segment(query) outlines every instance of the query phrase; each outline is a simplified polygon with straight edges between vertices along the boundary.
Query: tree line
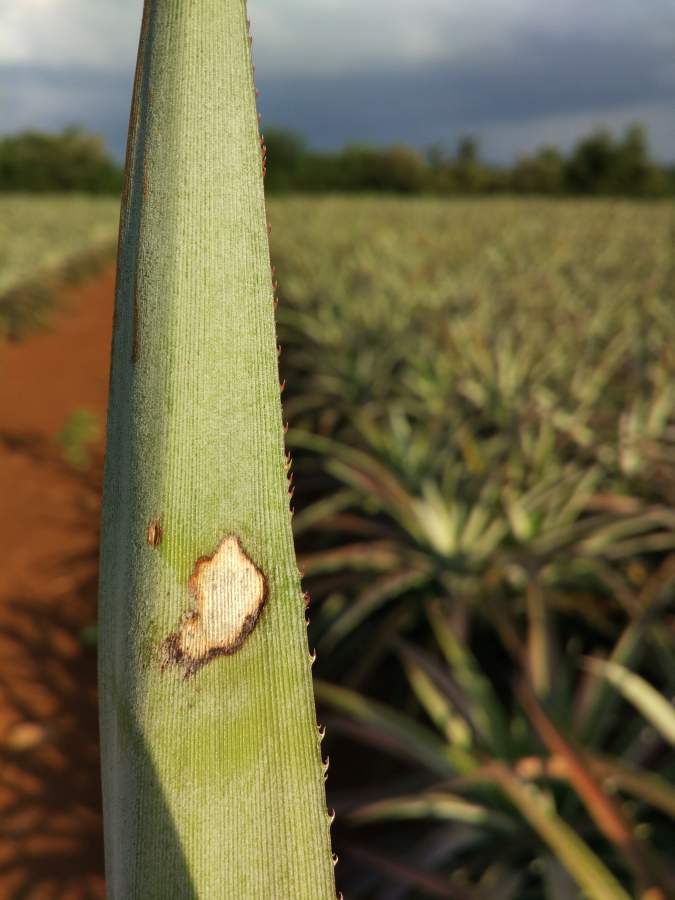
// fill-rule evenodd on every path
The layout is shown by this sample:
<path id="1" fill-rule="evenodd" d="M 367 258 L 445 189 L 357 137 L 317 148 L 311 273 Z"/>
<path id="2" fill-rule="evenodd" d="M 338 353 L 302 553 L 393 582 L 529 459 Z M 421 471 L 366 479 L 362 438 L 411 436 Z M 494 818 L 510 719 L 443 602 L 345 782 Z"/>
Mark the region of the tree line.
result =
<path id="1" fill-rule="evenodd" d="M 29 131 L 0 138 L 0 191 L 53 192 L 77 191 L 102 194 L 116 194 L 121 192 L 123 177 L 122 169 L 109 155 L 101 137 L 87 133 L 77 127 L 70 127 L 57 134 Z"/>
<path id="2" fill-rule="evenodd" d="M 604 128 L 580 138 L 567 156 L 554 146 L 545 146 L 533 154 L 520 156 L 510 167 L 492 165 L 481 159 L 478 139 L 472 136 L 461 137 L 453 153 L 438 144 L 421 153 L 403 144 L 382 148 L 353 145 L 336 152 L 318 152 L 310 150 L 301 135 L 281 130 L 268 130 L 264 138 L 269 162 L 266 184 L 268 192 L 299 191 L 383 191 L 401 193 L 468 194 L 516 193 L 520 194 L 664 196 L 675 195 L 675 167 L 661 166 L 652 159 L 645 129 L 637 124 L 631 126 L 618 138 Z"/>
<path id="3" fill-rule="evenodd" d="M 267 160 L 266 186 L 268 193 L 299 192 L 378 192 L 445 195 L 520 194 L 659 197 L 675 196 L 675 166 L 662 166 L 652 159 L 645 129 L 636 123 L 618 137 L 601 128 L 579 139 L 567 155 L 554 146 L 544 146 L 533 154 L 520 156 L 511 166 L 492 165 L 481 158 L 478 138 L 464 135 L 452 151 L 438 144 L 423 153 L 403 144 L 386 147 L 351 145 L 337 151 L 318 151 L 311 149 L 302 134 L 275 128 L 265 132 L 263 151 Z M 123 175 L 120 167 L 108 154 L 102 139 L 74 127 L 57 134 L 27 132 L 0 139 L 0 190 L 37 192 L 80 191 L 99 193 L 120 193 Z"/>

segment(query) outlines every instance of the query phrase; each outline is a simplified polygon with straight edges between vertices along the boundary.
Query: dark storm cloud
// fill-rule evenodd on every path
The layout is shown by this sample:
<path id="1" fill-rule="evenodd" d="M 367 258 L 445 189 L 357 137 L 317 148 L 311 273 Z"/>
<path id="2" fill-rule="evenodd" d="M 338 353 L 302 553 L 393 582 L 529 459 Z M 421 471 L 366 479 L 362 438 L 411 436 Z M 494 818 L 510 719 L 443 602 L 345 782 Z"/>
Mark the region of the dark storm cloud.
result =
<path id="1" fill-rule="evenodd" d="M 573 40 L 533 34 L 522 36 L 522 43 L 506 58 L 493 63 L 485 59 L 433 65 L 406 71 L 394 68 L 367 73 L 261 79 L 260 106 L 264 123 L 288 125 L 306 133 L 314 145 L 333 146 L 348 138 L 387 142 L 399 139 L 422 145 L 465 130 L 479 130 L 500 123 L 520 124 L 542 117 L 578 114 L 588 110 L 606 110 L 609 115 L 623 108 L 663 103 L 665 116 L 675 104 L 675 79 L 672 67 L 672 56 L 636 46 L 627 38 L 622 44 L 580 36 Z"/>
<path id="2" fill-rule="evenodd" d="M 402 141 L 421 147 L 440 140 L 452 141 L 461 133 L 469 131 L 485 135 L 484 148 L 487 156 L 498 160 L 516 149 L 529 150 L 537 140 L 536 121 L 558 117 L 558 134 L 566 141 L 565 117 L 569 117 L 570 140 L 582 113 L 591 112 L 598 121 L 620 122 L 646 107 L 659 126 L 655 149 L 660 158 L 675 159 L 671 138 L 675 133 L 675 41 L 636 40 L 632 34 L 610 40 L 592 34 L 521 31 L 503 52 L 491 58 L 485 55 L 423 65 L 388 65 L 307 75 L 274 72 L 261 60 L 257 68 L 263 126 L 287 126 L 304 133 L 315 147 L 335 147 L 349 141 L 391 142 Z M 42 68 L 26 64 L 0 66 L 0 127 L 7 132 L 30 126 L 57 128 L 76 121 L 103 134 L 118 157 L 123 153 L 132 78 L 131 69 L 116 73 L 94 69 Z M 512 129 L 509 142 L 500 142 L 499 127 Z M 522 127 L 521 147 L 516 130 Z"/>
<path id="3" fill-rule="evenodd" d="M 81 125 L 102 135 L 113 153 L 119 158 L 123 156 L 129 112 L 132 73 L 94 69 L 42 67 L 26 64 L 0 65 L 0 131 L 11 132 L 34 128 L 57 131 L 68 125 Z"/>

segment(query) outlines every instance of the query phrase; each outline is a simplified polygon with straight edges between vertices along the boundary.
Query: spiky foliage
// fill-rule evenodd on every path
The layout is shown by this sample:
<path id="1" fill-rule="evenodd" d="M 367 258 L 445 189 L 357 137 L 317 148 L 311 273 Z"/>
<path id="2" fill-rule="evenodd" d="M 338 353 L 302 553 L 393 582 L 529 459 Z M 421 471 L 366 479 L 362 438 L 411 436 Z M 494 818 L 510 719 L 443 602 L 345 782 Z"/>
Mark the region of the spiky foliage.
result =
<path id="1" fill-rule="evenodd" d="M 335 895 L 322 765 L 312 692 L 305 614 L 290 525 L 260 147 L 244 0 L 146 0 L 132 112 L 122 216 L 102 529 L 100 635 L 101 737 L 108 894 L 120 900 L 286 897 L 327 900 Z"/>
<path id="2" fill-rule="evenodd" d="M 672 250 L 673 210 L 667 206 L 516 203 L 456 204 L 324 200 L 309 207 L 299 200 L 274 210 L 283 223 L 275 247 L 281 275 L 283 362 L 289 374 L 290 441 L 298 450 L 296 466 L 303 474 L 295 532 L 303 537 L 304 563 L 316 596 L 333 595 L 319 626 L 332 645 L 369 617 L 420 591 L 422 585 L 478 601 L 486 585 L 531 605 L 544 590 L 549 604 L 580 608 L 590 620 L 634 612 L 632 593 L 675 545 L 673 446 L 675 438 L 675 375 Z M 331 235 L 307 254 L 290 254 L 290 246 L 311 245 L 305 230 Z M 353 570 L 345 593 L 333 575 Z M 282 218 L 292 214 L 302 223 L 293 229 Z"/>
<path id="3" fill-rule="evenodd" d="M 447 603 L 436 602 L 426 608 L 435 641 L 423 647 L 398 640 L 391 641 L 427 724 L 343 687 L 322 683 L 317 686 L 319 698 L 346 717 L 342 722 L 349 735 L 405 760 L 417 775 L 413 789 L 402 793 L 400 783 L 411 775 L 401 775 L 364 805 L 346 804 L 356 824 L 422 821 L 427 823 L 423 844 L 434 843 L 439 849 L 431 869 L 445 875 L 449 897 L 456 884 L 465 897 L 559 898 L 583 894 L 596 900 L 625 900 L 629 897 L 669 898 L 675 887 L 668 860 L 675 833 L 675 753 L 675 715 L 671 704 L 643 677 L 626 668 L 639 662 L 656 682 L 675 687 L 667 650 L 669 633 L 660 620 L 663 610 L 658 603 L 626 629 L 607 660 L 584 656 L 581 641 L 573 641 L 554 657 L 549 637 L 549 654 L 538 659 L 543 640 L 536 618 L 522 635 L 508 618 L 495 617 L 501 647 L 492 640 L 486 654 L 486 634 L 474 637 Z M 398 861 L 410 882 L 420 870 L 417 848 Z M 551 682 L 545 697 L 536 694 L 539 666 L 550 667 Z M 630 714 L 625 701 L 634 705 L 641 715 Z M 500 678 L 494 661 L 502 653 Z M 331 723 L 332 732 L 340 727 L 340 719 Z M 623 703 L 608 683 L 625 696 Z M 511 670 L 513 685 L 503 679 Z"/>
<path id="4" fill-rule="evenodd" d="M 367 879 L 351 887 L 356 896 L 464 896 L 461 873 L 487 897 L 577 897 L 581 884 L 591 897 L 622 896 L 633 889 L 664 897 L 670 888 L 653 856 L 672 832 L 658 795 L 674 773 L 671 753 L 628 705 L 618 709 L 609 684 L 640 703 L 643 715 L 668 736 L 667 699 L 673 688 L 672 597 L 674 568 L 675 317 L 673 313 L 672 207 L 624 204 L 460 203 L 332 200 L 296 201 L 278 207 L 275 249 L 281 284 L 282 357 L 290 388 L 287 405 L 300 488 L 295 527 L 312 596 L 319 603 L 313 624 L 322 675 L 343 687 L 323 687 L 321 697 L 352 712 L 351 730 L 387 746 L 397 743 L 415 763 L 404 777 L 412 790 L 401 816 L 466 815 L 473 829 L 468 836 L 456 827 L 426 836 L 405 865 L 400 848 L 409 843 L 389 814 L 381 852 L 355 854 L 400 885 L 380 894 Z M 439 600 L 475 652 L 470 678 L 457 680 L 458 656 L 438 666 L 425 609 Z M 414 697 L 442 730 L 442 741 L 422 728 L 421 715 L 401 719 Z M 433 866 L 460 870 L 459 882 L 430 878 Z M 407 687 L 392 664 L 391 648 L 396 647 L 410 680 Z M 428 772 L 454 779 L 450 788 L 429 782 L 418 790 Z M 638 802 L 627 798 L 638 783 L 645 792 Z M 504 840 L 505 814 L 516 839 Z M 392 713 L 370 700 L 389 701 Z"/>

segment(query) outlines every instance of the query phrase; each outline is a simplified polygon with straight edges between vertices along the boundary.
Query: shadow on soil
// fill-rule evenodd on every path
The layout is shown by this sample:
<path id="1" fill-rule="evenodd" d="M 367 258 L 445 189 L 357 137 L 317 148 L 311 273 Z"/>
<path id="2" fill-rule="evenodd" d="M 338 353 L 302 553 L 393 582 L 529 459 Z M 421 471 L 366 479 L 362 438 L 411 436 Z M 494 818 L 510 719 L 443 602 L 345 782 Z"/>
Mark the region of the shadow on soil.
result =
<path id="1" fill-rule="evenodd" d="M 72 481 L 70 494 L 77 497 L 77 510 L 63 543 L 81 548 L 75 553 L 65 552 L 47 562 L 44 581 L 52 586 L 43 596 L 9 597 L 0 609 L 0 707 L 3 717 L 0 750 L 0 894 L 4 900 L 99 900 L 105 897 L 99 760 L 95 626 L 96 617 L 99 503 L 102 467 L 100 459 L 86 471 L 76 471 L 63 462 L 53 447 L 35 435 L 0 433 L 0 443 L 53 470 L 60 482 Z M 163 833 L 175 898 L 186 900 L 194 896 L 187 870 L 159 789 L 153 793 L 158 827 Z"/>
<path id="2" fill-rule="evenodd" d="M 11 450 L 27 455 L 35 462 L 53 469 L 60 480 L 74 480 L 72 488 L 79 500 L 72 531 L 86 536 L 86 550 L 49 561 L 44 576 L 58 587 L 45 592 L 45 596 L 13 597 L 3 602 L 0 623 L 0 699 L 8 724 L 0 750 L 0 882 L 6 900 L 49 897 L 104 898 L 104 888 L 99 776 L 95 647 L 83 630 L 96 623 L 99 466 L 85 473 L 75 472 L 59 460 L 55 451 L 39 435 L 2 433 L 0 441 Z"/>

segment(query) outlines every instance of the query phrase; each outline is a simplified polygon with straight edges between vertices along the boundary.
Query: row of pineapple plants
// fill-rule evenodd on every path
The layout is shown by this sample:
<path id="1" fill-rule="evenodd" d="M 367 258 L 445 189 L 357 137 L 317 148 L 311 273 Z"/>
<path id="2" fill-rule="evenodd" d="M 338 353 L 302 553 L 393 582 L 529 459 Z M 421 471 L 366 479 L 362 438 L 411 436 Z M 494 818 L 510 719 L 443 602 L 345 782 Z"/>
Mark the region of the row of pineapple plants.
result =
<path id="1" fill-rule="evenodd" d="M 669 850 L 675 837 L 675 717 L 670 700 L 675 692 L 673 592 L 675 585 L 675 415 L 674 212 L 671 206 L 493 201 L 453 204 L 329 198 L 271 204 L 272 248 L 281 283 L 278 317 L 296 483 L 294 528 L 312 604 L 311 638 L 317 645 L 318 694 L 338 768 L 329 798 L 338 811 L 337 852 L 344 842 L 342 877 L 351 897 L 572 898 L 665 898 L 675 890 Z M 381 777 L 369 778 L 366 802 L 346 770 L 340 775 L 340 754 L 359 760 L 382 759 Z"/>
<path id="2" fill-rule="evenodd" d="M 50 325 L 59 294 L 64 284 L 90 277 L 113 259 L 120 202 L 115 197 L 105 198 L 71 194 L 39 196 L 6 194 L 0 197 L 0 341 L 21 339 L 36 330 Z"/>

